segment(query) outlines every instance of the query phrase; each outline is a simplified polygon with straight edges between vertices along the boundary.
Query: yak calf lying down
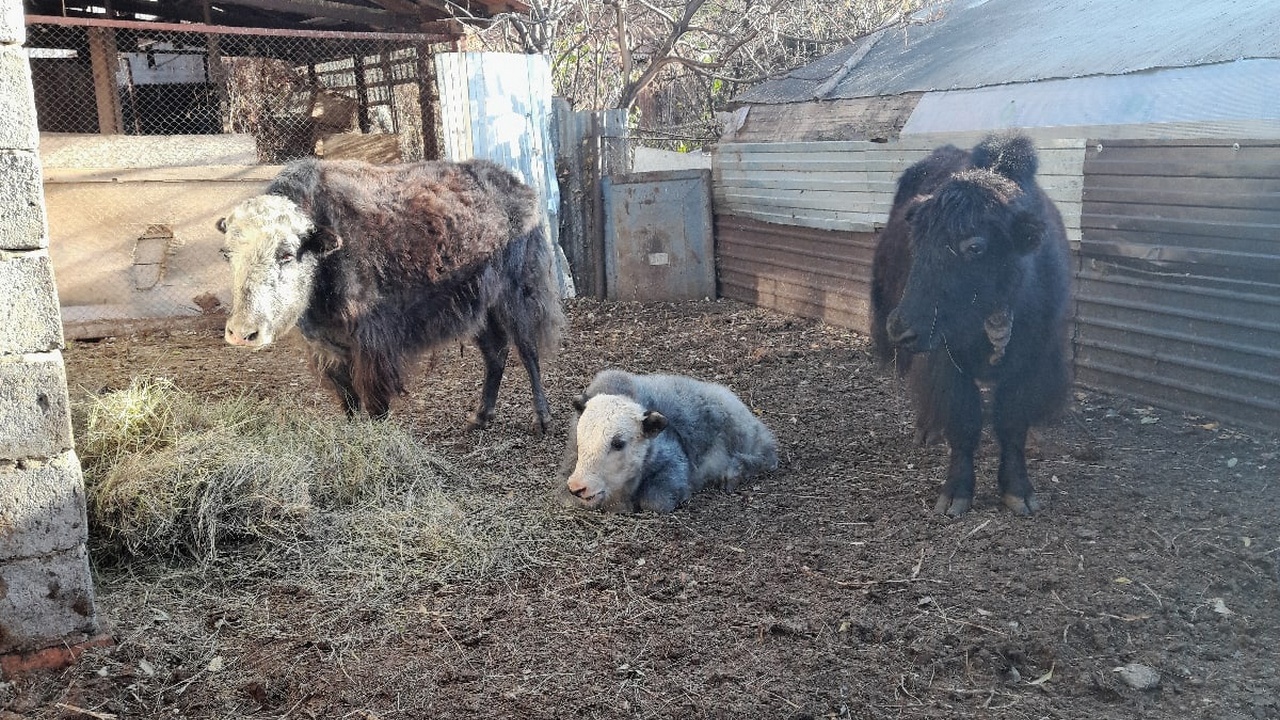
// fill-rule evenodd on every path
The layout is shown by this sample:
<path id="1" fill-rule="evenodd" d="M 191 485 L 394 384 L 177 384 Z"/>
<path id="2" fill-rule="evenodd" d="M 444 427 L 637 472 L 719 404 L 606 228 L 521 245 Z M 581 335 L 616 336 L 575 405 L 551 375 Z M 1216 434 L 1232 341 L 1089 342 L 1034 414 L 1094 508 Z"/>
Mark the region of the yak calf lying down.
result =
<path id="1" fill-rule="evenodd" d="M 477 428 L 489 425 L 511 344 L 515 346 L 531 381 L 537 431 L 545 430 L 551 416 L 540 378 L 540 356 L 556 347 L 564 321 L 548 243 L 543 236 L 537 194 L 505 169 L 484 160 L 376 166 L 361 162 L 304 160 L 287 166 L 263 195 L 244 201 L 218 225 L 226 234 L 225 250 L 232 269 L 232 303 L 224 337 L 230 344 L 261 348 L 296 324 L 312 350 L 312 365 L 337 394 L 348 415 L 386 416 L 393 396 L 403 393 L 406 366 L 415 355 L 452 340 L 473 337 L 483 356 L 486 370 L 481 399 L 472 422 Z"/>
<path id="2" fill-rule="evenodd" d="M 719 486 L 732 491 L 743 478 L 777 467 L 776 441 L 766 426 L 726 387 L 675 375 L 637 375 L 617 370 L 601 371 L 573 403 L 580 416 L 571 427 L 562 473 L 569 472 L 561 494 L 568 504 L 609 512 L 670 512 L 704 487 Z"/>
<path id="3" fill-rule="evenodd" d="M 1069 292 L 1069 248 L 1060 214 L 1035 181 L 1038 160 L 1032 143 L 1023 135 L 990 136 L 969 152 L 945 145 L 907 170 L 900 179 L 889 220 L 880 237 L 873 264 L 872 331 L 875 350 L 884 364 L 897 357 L 898 371 L 907 375 L 915 397 L 917 427 L 922 440 L 941 432 L 950 445 L 949 470 L 935 510 L 956 516 L 970 509 L 974 491 L 974 457 L 983 427 L 982 387 L 991 387 L 991 418 L 1001 452 L 997 480 L 1003 503 L 1018 514 L 1030 514 L 1041 507 L 1025 470 L 1025 444 L 1029 426 L 1047 420 L 1064 402 L 1069 386 L 1066 333 Z"/>

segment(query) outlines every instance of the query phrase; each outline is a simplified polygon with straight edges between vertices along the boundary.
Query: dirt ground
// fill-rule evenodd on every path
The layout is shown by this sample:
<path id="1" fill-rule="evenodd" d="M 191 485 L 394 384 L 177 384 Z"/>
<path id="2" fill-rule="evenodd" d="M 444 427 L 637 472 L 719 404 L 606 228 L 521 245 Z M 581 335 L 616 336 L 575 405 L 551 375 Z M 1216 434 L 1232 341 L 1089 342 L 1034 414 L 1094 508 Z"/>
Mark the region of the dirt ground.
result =
<path id="1" fill-rule="evenodd" d="M 531 436 L 527 382 L 518 366 L 508 376 L 491 431 L 463 431 L 482 376 L 474 348 L 441 352 L 390 420 L 490 482 L 491 492 L 533 499 L 551 494 L 571 396 L 602 367 L 683 373 L 728 384 L 758 411 L 779 437 L 783 466 L 732 493 L 705 492 L 669 516 L 599 516 L 565 510 L 565 522 L 585 523 L 594 538 L 559 561 L 462 585 L 397 584 L 366 602 L 338 601 L 300 588 L 284 575 L 237 571 L 263 550 L 251 545 L 226 551 L 214 573 L 152 559 L 97 570 L 99 612 L 116 645 L 89 652 L 76 667 L 0 685 L 0 718 L 903 718 L 1280 718 L 1280 557 L 1280 443 L 1277 438 L 1092 392 L 1079 391 L 1063 420 L 1039 432 L 1031 452 L 1031 476 L 1048 508 L 1034 518 L 1014 518 L 995 498 L 993 448 L 984 444 L 974 511 L 955 521 L 930 514 L 946 462 L 946 448 L 913 446 L 906 394 L 897 381 L 875 370 L 863 335 L 727 301 L 640 305 L 572 301 L 568 346 L 545 370 L 558 426 L 545 438 Z M 312 398 L 318 413 L 337 410 L 307 371 L 300 347 L 282 344 L 253 354 L 225 346 L 216 333 L 174 334 L 73 344 L 65 353 L 70 386 L 92 390 L 121 386 L 143 369 L 210 395 L 244 392 Z M 1135 690 L 1116 669 L 1135 662 L 1159 673 L 1158 686 Z"/>

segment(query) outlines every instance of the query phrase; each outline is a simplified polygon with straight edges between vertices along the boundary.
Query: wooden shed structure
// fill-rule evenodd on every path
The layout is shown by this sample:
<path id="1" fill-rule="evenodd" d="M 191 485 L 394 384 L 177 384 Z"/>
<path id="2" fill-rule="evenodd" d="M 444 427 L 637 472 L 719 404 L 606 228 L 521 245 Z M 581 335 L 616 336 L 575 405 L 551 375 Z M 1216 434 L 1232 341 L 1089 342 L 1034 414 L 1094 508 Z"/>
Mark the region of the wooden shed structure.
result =
<path id="1" fill-rule="evenodd" d="M 744 93 L 714 157 L 715 219 L 721 295 L 862 329 L 867 328 L 870 267 L 876 232 L 886 222 L 897 175 L 940 143 L 968 146 L 988 132 L 1019 127 L 1033 137 L 1041 153 L 1040 180 L 1063 213 L 1077 258 L 1075 361 L 1077 382 L 1171 408 L 1230 419 L 1270 430 L 1280 428 L 1280 105 L 1273 98 L 1280 81 L 1280 6 L 1267 0 L 1190 4 L 1161 0 L 1139 5 L 1117 1 L 988 0 L 937 5 L 911 23 L 879 31 L 806 67 Z"/>
<path id="2" fill-rule="evenodd" d="M 541 190 L 551 213 L 559 209 L 554 172 L 550 166 L 550 76 L 545 57 L 465 52 L 467 22 L 488 22 L 498 13 L 528 11 L 522 0 L 486 0 L 460 4 L 441 0 L 206 0 L 186 3 L 118 0 L 25 2 L 29 54 L 39 126 L 44 192 L 65 335 L 72 338 L 101 336 L 145 328 L 218 324 L 227 296 L 215 220 L 246 197 L 260 193 L 285 162 L 299 157 L 358 158 L 374 162 L 486 156 L 514 169 Z"/>

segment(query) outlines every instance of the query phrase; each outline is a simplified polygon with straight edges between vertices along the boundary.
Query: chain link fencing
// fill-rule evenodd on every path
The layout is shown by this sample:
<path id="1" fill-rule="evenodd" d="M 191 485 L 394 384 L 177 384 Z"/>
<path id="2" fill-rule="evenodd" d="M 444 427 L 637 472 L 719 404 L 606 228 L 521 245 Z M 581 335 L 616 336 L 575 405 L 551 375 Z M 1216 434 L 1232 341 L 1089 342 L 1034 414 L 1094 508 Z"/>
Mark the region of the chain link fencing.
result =
<path id="1" fill-rule="evenodd" d="M 68 337 L 95 337 L 207 317 L 213 325 L 228 299 L 216 220 L 242 199 L 260 193 L 284 162 L 303 157 L 352 158 L 389 162 L 437 158 L 440 146 L 432 43 L 444 39 L 434 36 L 219 28 L 215 31 L 124 21 L 75 21 L 47 18 L 27 26 L 27 43 L 39 125 L 52 258 Z"/>

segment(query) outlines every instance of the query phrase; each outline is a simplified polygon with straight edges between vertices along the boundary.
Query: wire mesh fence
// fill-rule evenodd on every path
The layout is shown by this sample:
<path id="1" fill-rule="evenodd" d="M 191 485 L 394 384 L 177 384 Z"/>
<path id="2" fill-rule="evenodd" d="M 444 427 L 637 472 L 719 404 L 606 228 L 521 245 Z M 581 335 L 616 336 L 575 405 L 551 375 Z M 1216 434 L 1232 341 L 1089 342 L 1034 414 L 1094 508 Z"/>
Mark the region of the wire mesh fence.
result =
<path id="1" fill-rule="evenodd" d="M 71 21 L 45 17 L 27 26 L 27 42 L 41 141 L 52 255 L 69 336 L 111 334 L 125 322 L 216 314 L 225 300 L 225 280 L 214 221 L 241 199 L 261 192 L 280 164 L 300 157 L 359 158 L 379 163 L 437 158 L 440 146 L 432 44 L 444 38 L 422 35 L 216 28 L 120 21 Z"/>

